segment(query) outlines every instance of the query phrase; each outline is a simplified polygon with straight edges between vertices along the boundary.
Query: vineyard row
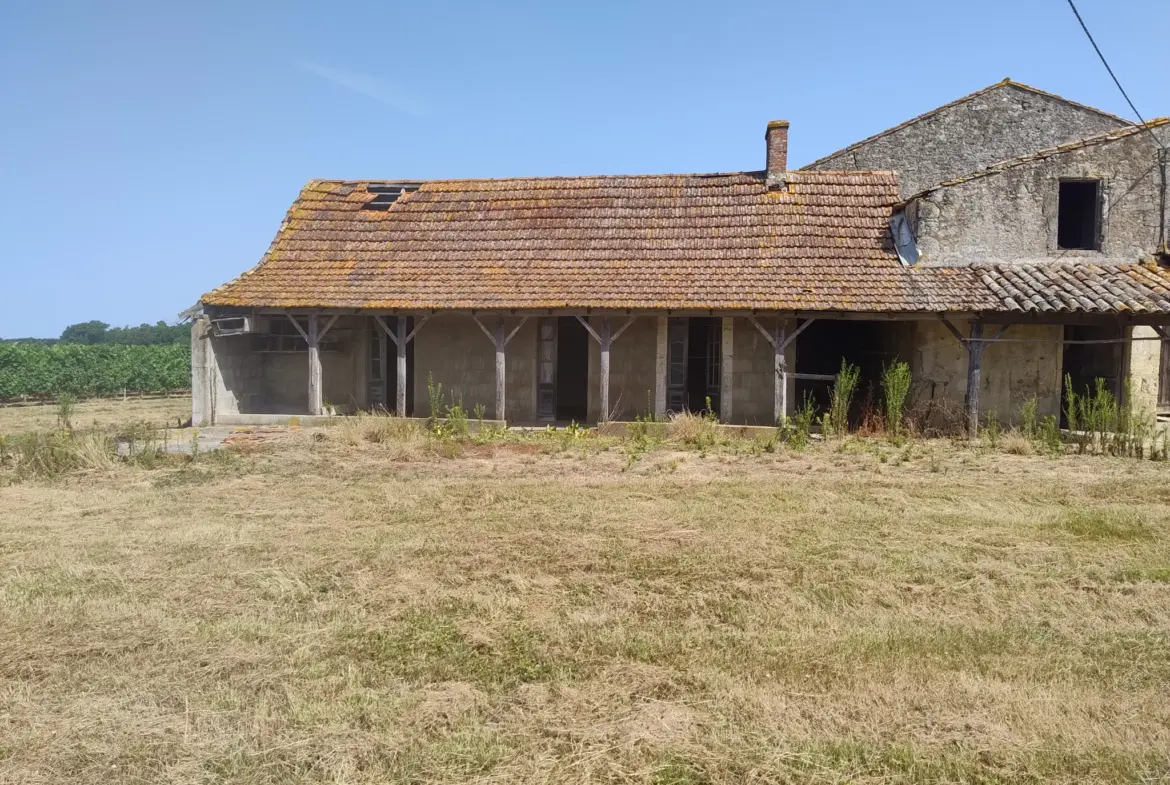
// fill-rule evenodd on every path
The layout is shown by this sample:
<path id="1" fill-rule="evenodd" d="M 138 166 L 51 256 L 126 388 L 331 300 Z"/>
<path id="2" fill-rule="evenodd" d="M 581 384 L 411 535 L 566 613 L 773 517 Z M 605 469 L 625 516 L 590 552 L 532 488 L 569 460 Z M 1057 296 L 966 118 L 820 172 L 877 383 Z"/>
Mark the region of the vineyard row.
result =
<path id="1" fill-rule="evenodd" d="M 70 394 L 81 397 L 106 396 L 127 392 L 158 393 L 184 388 L 190 386 L 190 348 L 182 345 L 92 345 L 70 344 L 45 345 L 16 343 L 0 345 L 0 400 L 27 397 L 46 397 Z"/>

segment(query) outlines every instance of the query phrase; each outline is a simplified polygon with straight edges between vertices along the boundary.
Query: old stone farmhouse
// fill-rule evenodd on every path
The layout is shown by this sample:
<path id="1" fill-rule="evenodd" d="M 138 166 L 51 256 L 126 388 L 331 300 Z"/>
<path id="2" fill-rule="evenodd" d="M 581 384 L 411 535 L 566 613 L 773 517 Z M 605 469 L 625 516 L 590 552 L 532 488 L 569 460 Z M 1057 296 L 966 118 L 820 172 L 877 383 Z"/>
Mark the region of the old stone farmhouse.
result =
<path id="1" fill-rule="evenodd" d="M 787 167 L 788 122 L 768 123 L 760 171 L 712 174 L 423 181 L 311 181 L 303 188 L 258 266 L 203 296 L 193 326 L 193 391 L 195 424 L 248 422 L 262 415 L 341 413 L 380 407 L 402 415 L 428 416 L 428 378 L 464 404 L 510 423 L 595 422 L 711 407 L 725 423 L 768 424 L 783 420 L 806 394 L 821 402 L 843 358 L 860 366 L 870 384 L 894 357 L 911 363 L 915 400 L 964 409 L 969 422 L 990 410 L 1005 419 L 1033 395 L 1046 415 L 1059 413 L 1064 374 L 1082 387 L 1098 376 L 1148 409 L 1170 406 L 1170 257 L 1167 253 L 1167 119 L 1141 125 L 1005 79 L 799 169 Z"/>

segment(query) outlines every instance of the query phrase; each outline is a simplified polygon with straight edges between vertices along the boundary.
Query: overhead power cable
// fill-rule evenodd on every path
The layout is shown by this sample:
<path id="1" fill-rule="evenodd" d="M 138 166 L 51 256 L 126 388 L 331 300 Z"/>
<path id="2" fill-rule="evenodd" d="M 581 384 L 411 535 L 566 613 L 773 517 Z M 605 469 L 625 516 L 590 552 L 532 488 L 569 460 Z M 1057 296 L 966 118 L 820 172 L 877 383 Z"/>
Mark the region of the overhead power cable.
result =
<path id="1" fill-rule="evenodd" d="M 1073 0 L 1067 0 L 1068 3 L 1081 27 L 1102 63 L 1136 117 L 1144 126 L 1146 122 L 1125 90 L 1094 39 Z M 1160 147 L 1165 150 L 1165 146 L 1155 133 L 1150 132 L 1152 136 Z"/>

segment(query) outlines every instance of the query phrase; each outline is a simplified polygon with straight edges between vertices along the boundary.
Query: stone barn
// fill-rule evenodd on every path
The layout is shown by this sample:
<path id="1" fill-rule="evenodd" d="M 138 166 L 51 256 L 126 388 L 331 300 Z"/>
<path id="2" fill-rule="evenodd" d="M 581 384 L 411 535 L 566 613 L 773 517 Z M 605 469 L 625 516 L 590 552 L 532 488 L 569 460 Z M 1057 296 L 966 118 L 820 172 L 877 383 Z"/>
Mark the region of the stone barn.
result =
<path id="1" fill-rule="evenodd" d="M 444 397 L 513 424 L 597 422 L 684 411 L 712 411 L 722 422 L 765 425 L 783 421 L 805 396 L 821 401 L 843 359 L 858 365 L 869 384 L 895 358 L 911 363 L 918 400 L 954 403 L 973 425 L 982 409 L 1006 418 L 1027 398 L 1038 397 L 1042 413 L 1058 413 L 1063 376 L 1106 378 L 1121 393 L 1125 377 L 1151 409 L 1167 397 L 1165 340 L 1170 334 L 1170 272 L 1165 251 L 1165 120 L 1139 125 L 1007 81 L 931 112 L 797 171 L 787 168 L 788 123 L 776 121 L 766 127 L 763 170 L 737 173 L 426 181 L 313 181 L 304 186 L 259 265 L 202 297 L 193 324 L 193 391 L 195 424 L 261 422 L 279 415 L 317 415 L 381 408 L 407 417 L 429 415 L 428 384 L 442 384 Z M 924 132 L 946 144 L 915 142 Z"/>

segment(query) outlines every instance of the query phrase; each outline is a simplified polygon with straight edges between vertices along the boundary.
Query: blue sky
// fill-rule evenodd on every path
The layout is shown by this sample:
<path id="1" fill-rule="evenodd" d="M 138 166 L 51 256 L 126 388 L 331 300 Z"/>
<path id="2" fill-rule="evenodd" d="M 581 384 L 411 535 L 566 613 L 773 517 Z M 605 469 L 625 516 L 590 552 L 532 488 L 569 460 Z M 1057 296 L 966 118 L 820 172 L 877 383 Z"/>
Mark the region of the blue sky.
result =
<path id="1" fill-rule="evenodd" d="M 66 324 L 95 318 L 118 325 L 173 318 L 203 293 L 257 263 L 301 185 L 310 178 L 427 178 L 751 170 L 763 167 L 763 129 L 768 119 L 791 120 L 790 163 L 795 166 L 1007 76 L 1126 116 L 1131 114 L 1085 40 L 1064 0 L 904 1 L 895 5 L 857 0 L 806 2 L 411 2 L 284 3 L 36 2 L 4 0 L 0 10 L 0 336 L 56 336 Z M 1170 4 L 1162 0 L 1078 0 L 1082 13 L 1138 107 L 1147 118 L 1170 113 L 1162 43 L 1170 32 Z"/>

